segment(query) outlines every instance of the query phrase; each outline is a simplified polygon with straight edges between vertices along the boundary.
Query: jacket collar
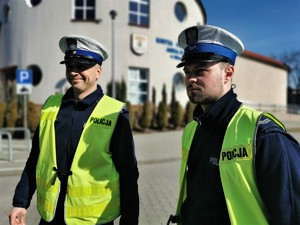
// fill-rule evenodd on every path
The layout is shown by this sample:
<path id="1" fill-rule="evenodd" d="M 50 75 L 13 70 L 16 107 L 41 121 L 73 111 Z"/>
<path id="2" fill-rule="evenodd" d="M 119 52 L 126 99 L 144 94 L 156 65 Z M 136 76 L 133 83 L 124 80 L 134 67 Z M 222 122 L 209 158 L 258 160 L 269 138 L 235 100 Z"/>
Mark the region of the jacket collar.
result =
<path id="1" fill-rule="evenodd" d="M 222 97 L 217 101 L 205 112 L 203 110 L 201 106 L 202 105 L 197 105 L 194 111 L 193 118 L 201 124 L 201 125 L 206 126 L 214 124 L 226 123 L 227 124 L 240 106 L 241 104 L 242 103 L 237 100 L 237 96 L 233 91 L 233 89 L 231 89 Z"/>
<path id="2" fill-rule="evenodd" d="M 88 106 L 94 103 L 95 102 L 100 100 L 103 96 L 104 95 L 103 92 L 102 87 L 101 89 L 100 85 L 97 85 L 97 90 L 96 90 L 87 96 L 82 100 L 78 102 L 75 98 L 73 92 L 72 87 L 69 88 L 66 93 L 63 97 L 62 102 L 64 104 L 73 103 L 77 103 L 81 105 L 85 105 Z"/>

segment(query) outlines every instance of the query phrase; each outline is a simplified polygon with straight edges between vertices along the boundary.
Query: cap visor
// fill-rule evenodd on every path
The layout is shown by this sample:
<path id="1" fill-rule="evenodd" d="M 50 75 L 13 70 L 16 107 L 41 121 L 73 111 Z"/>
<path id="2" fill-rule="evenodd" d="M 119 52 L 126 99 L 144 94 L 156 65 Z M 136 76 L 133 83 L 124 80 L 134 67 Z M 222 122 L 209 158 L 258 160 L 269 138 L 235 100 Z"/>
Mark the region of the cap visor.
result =
<path id="1" fill-rule="evenodd" d="M 99 62 L 97 62 L 94 60 L 84 58 L 72 57 L 73 58 L 69 58 L 64 60 L 59 63 L 61 64 L 65 64 L 67 62 L 73 62 L 82 64 L 87 65 L 94 65 L 98 63 Z"/>
<path id="2" fill-rule="evenodd" d="M 213 62 L 222 61 L 219 59 L 196 59 L 192 60 L 184 61 L 180 63 L 175 67 L 178 68 L 182 67 L 188 64 L 197 63 L 201 63 L 205 62 L 210 63 L 208 62 Z"/>

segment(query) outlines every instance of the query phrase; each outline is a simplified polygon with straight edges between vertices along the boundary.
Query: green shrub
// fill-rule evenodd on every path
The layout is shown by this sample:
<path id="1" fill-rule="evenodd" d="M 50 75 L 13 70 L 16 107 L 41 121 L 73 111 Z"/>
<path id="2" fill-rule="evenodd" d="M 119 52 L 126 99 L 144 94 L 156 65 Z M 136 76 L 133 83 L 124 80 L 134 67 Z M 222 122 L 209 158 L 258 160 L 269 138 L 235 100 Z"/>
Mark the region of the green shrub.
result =
<path id="1" fill-rule="evenodd" d="M 154 86 L 152 89 L 152 107 L 153 105 L 152 112 L 152 116 L 151 127 L 154 128 L 156 127 L 156 90 Z"/>
<path id="2" fill-rule="evenodd" d="M 183 108 L 178 101 L 175 101 L 171 106 L 171 118 L 172 124 L 174 129 L 176 129 L 182 125 L 183 120 L 184 112 Z"/>
<path id="3" fill-rule="evenodd" d="M 152 120 L 152 107 L 153 109 L 151 102 L 147 101 L 143 104 L 143 107 L 142 114 L 140 120 L 140 125 L 143 130 L 146 130 L 150 128 Z"/>
<path id="4" fill-rule="evenodd" d="M 120 101 L 125 102 L 126 102 L 126 98 L 127 88 L 126 83 L 123 78 L 122 78 L 121 82 L 117 81 L 115 81 L 115 96 L 116 94 L 115 98 Z M 112 84 L 110 81 L 107 85 L 107 94 L 108 96 L 112 96 Z"/>
<path id="5" fill-rule="evenodd" d="M 170 111 L 170 122 L 173 126 L 174 129 L 176 129 L 182 125 L 183 119 L 184 111 L 180 104 L 176 99 L 175 88 L 175 87 L 173 84 L 171 96 Z"/>
<path id="6" fill-rule="evenodd" d="M 8 103 L 7 102 L 7 107 L 5 115 L 6 127 L 15 127 L 16 122 L 18 118 L 18 102 L 15 100 L 12 101 Z"/>
<path id="7" fill-rule="evenodd" d="M 189 101 L 188 102 L 186 105 L 184 119 L 185 124 L 186 124 L 192 121 L 193 119 L 193 113 L 196 105 Z"/>
<path id="8" fill-rule="evenodd" d="M 28 109 L 27 113 L 28 127 L 31 132 L 31 134 L 33 134 L 37 127 L 39 123 L 41 111 L 42 106 L 34 103 L 32 102 L 28 102 Z"/>
<path id="9" fill-rule="evenodd" d="M 4 127 L 5 115 L 6 108 L 6 104 L 2 102 L 0 102 L 0 128 L 3 128 Z"/>
<path id="10" fill-rule="evenodd" d="M 168 108 L 167 104 L 163 101 L 162 100 L 159 104 L 157 114 L 157 121 L 156 119 L 157 128 L 160 130 L 165 130 L 163 129 L 167 128 L 168 124 Z"/>

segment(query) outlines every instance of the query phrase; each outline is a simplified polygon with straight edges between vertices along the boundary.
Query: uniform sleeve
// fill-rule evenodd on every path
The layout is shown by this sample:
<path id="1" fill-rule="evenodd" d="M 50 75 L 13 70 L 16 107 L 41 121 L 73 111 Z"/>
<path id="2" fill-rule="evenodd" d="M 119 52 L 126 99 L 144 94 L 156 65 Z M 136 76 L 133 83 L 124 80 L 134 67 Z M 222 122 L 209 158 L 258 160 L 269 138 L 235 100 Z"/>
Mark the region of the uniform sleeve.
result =
<path id="1" fill-rule="evenodd" d="M 257 136 L 257 151 L 255 164 L 258 187 L 263 200 L 270 216 L 270 225 L 293 225 L 300 224 L 300 148 L 298 142 L 290 135 L 275 124 L 274 122 L 267 119 L 266 122 L 260 125 Z"/>
<path id="2" fill-rule="evenodd" d="M 31 151 L 26 163 L 19 182 L 18 183 L 16 187 L 12 205 L 15 207 L 29 208 L 31 200 L 34 193 L 36 189 L 36 180 L 35 176 L 36 172 L 36 166 L 39 154 L 39 128 L 37 128 L 33 137 Z"/>
<path id="3" fill-rule="evenodd" d="M 115 130 L 112 136 L 111 143 L 110 145 L 112 154 L 113 161 L 120 176 L 120 184 L 121 206 L 121 212 L 120 225 L 138 225 L 139 209 L 138 180 L 139 174 L 135 155 L 134 142 L 128 116 L 128 111 L 125 107 L 119 116 Z"/>

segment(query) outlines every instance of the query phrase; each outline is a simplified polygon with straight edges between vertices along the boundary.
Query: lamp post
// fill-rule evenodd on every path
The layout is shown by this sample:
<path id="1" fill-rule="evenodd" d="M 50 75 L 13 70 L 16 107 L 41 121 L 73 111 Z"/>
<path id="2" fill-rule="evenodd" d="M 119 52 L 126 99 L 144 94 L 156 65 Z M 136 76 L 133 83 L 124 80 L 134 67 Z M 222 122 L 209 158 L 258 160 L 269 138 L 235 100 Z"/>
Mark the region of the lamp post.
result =
<path id="1" fill-rule="evenodd" d="M 117 12 L 114 10 L 112 10 L 111 9 L 110 14 L 112 20 L 111 33 L 111 55 L 112 59 L 111 68 L 111 77 L 112 93 L 112 97 L 115 98 L 116 96 L 115 78 L 115 61 L 114 56 L 115 52 L 114 47 L 115 49 L 115 40 L 114 29 L 115 31 L 114 25 L 114 21 L 117 15 Z"/>

